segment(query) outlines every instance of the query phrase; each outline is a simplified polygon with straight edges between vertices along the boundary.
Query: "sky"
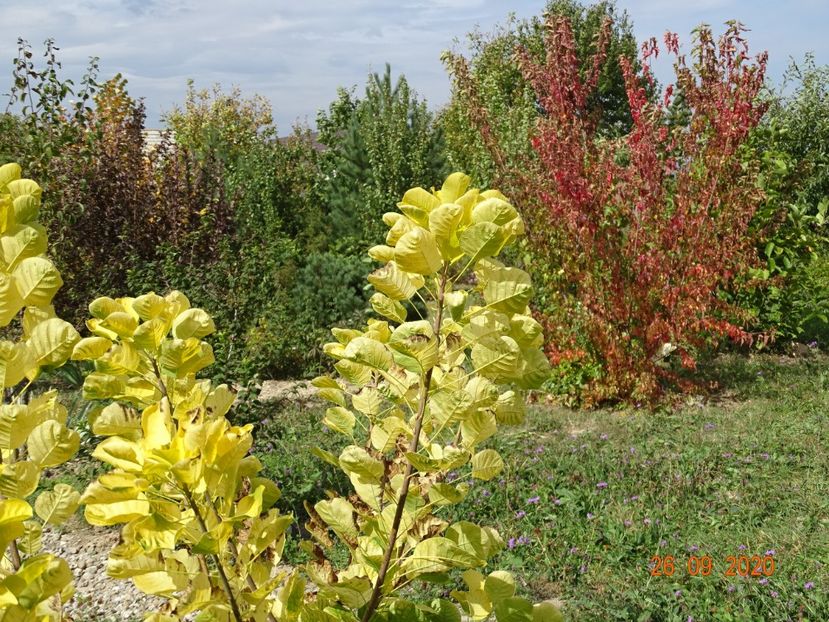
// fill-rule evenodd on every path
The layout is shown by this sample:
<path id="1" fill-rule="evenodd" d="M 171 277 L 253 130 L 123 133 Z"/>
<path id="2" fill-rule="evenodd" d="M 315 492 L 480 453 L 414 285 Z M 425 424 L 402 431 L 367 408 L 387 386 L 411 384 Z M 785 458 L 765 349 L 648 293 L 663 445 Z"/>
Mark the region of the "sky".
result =
<path id="1" fill-rule="evenodd" d="M 197 88 L 238 86 L 244 95 L 261 94 L 270 100 L 280 134 L 287 134 L 295 120 L 313 125 L 317 111 L 335 99 L 338 86 L 356 86 L 361 93 L 369 71 L 382 71 L 387 61 L 395 74 L 404 73 L 412 87 L 435 109 L 449 100 L 450 83 L 439 56 L 446 49 L 463 50 L 464 35 L 477 26 L 486 33 L 513 12 L 520 18 L 541 14 L 545 0 L 270 0 L 71 0 L 63 2 L 20 0 L 0 0 L 0 68 L 0 95 L 10 92 L 12 59 L 16 56 L 18 36 L 29 41 L 38 60 L 46 37 L 55 38 L 65 77 L 79 80 L 91 55 L 100 58 L 100 76 L 105 79 L 119 72 L 128 79 L 130 95 L 145 99 L 148 127 L 163 127 L 163 113 L 183 101 L 188 79 L 193 79 Z M 727 19 L 738 19 L 752 30 L 748 36 L 752 50 L 769 50 L 769 77 L 778 82 L 791 58 L 798 59 L 812 51 L 818 64 L 829 64 L 829 2 L 825 0 L 686 0 L 617 0 L 617 6 L 630 14 L 639 41 L 672 30 L 688 45 L 691 30 L 704 21 L 719 31 Z M 1 95 L 0 100 L 4 110 L 8 98 Z"/>

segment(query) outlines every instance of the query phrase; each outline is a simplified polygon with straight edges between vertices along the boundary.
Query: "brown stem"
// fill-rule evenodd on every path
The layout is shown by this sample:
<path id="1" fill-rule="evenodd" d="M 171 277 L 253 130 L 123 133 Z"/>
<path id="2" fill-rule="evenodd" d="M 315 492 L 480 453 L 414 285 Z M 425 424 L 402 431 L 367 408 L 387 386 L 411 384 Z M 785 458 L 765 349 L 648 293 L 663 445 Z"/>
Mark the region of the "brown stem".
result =
<path id="1" fill-rule="evenodd" d="M 162 394 L 162 397 L 167 399 L 170 404 L 170 407 L 172 407 L 164 380 L 157 362 L 156 359 L 151 356 L 150 358 L 151 360 L 154 372 L 159 381 L 159 389 Z"/>
<path id="2" fill-rule="evenodd" d="M 369 601 L 360 622 L 369 622 L 376 610 L 380 601 L 382 589 L 390 564 L 392 555 L 396 547 L 396 542 L 414 468 L 411 462 L 407 462 L 406 469 L 389 535 L 389 539 Z M 409 452 L 414 453 L 418 450 L 419 440 L 432 376 L 433 368 L 430 368 L 424 376 L 413 431 L 413 437 L 409 446 Z M 437 296 L 437 308 L 433 327 L 439 348 L 440 342 L 440 330 L 442 319 L 444 295 L 447 280 L 448 264 L 444 269 L 439 286 Z"/>
<path id="3" fill-rule="evenodd" d="M 235 561 L 238 560 L 239 554 L 232 539 L 229 539 L 227 543 L 227 547 L 232 556 Z M 218 519 L 222 519 L 220 515 L 213 499 L 208 493 L 205 493 L 205 498 Z M 253 578 L 248 573 L 246 576 L 246 583 L 252 592 L 256 592 L 258 588 Z M 277 622 L 276 618 L 269 611 L 267 618 L 269 622 Z"/>
<path id="4" fill-rule="evenodd" d="M 21 564 L 21 558 L 20 554 L 16 540 L 12 540 L 9 546 L 10 557 L 12 564 L 14 570 L 16 571 L 20 568 Z"/>
<path id="5" fill-rule="evenodd" d="M 237 622 L 244 622 L 238 605 L 232 591 L 231 586 L 220 559 L 216 553 L 210 555 L 216 565 L 223 588 L 226 594 L 234 616 Z M 184 485 L 182 489 L 188 503 L 193 511 L 198 522 L 204 534 L 210 533 L 205 523 L 188 487 Z"/>
<path id="6" fill-rule="evenodd" d="M 12 539 L 8 547 L 9 555 L 14 570 L 16 571 L 20 568 L 21 564 L 21 558 L 19 550 L 16 539 Z M 3 465 L 2 452 L 0 452 L 0 465 Z M 3 495 L 0 495 L 0 500 L 4 499 Z M 16 453 L 14 458 L 16 459 Z M 16 460 L 11 460 L 13 462 Z"/>

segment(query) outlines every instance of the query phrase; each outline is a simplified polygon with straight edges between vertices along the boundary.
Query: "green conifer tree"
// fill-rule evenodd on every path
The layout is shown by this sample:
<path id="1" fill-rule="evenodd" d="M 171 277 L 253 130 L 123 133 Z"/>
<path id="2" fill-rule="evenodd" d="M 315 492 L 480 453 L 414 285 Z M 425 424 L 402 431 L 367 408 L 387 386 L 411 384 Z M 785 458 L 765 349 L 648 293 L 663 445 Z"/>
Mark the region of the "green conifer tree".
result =
<path id="1" fill-rule="evenodd" d="M 324 188 L 331 227 L 338 251 L 348 253 L 360 251 L 383 234 L 382 215 L 407 188 L 415 186 L 429 187 L 439 183 L 447 171 L 443 148 L 443 137 L 424 101 L 420 99 L 402 75 L 394 82 L 387 64 L 383 74 L 374 73 L 369 76 L 364 98 L 355 98 L 351 91 L 341 89 L 337 99 L 318 118 L 319 140 L 328 147 Z"/>

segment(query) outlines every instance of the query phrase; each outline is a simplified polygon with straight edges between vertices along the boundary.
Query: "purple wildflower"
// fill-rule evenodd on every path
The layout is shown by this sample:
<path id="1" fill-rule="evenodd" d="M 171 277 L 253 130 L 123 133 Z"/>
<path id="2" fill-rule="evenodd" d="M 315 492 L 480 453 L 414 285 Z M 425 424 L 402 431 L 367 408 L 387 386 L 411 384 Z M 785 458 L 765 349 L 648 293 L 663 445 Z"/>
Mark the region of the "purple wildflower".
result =
<path id="1" fill-rule="evenodd" d="M 606 440 L 609 438 L 608 435 L 609 434 L 603 433 L 600 436 L 600 440 Z"/>
<path id="2" fill-rule="evenodd" d="M 747 549 L 747 546 L 743 544 L 740 544 L 738 548 L 741 552 L 742 551 Z"/>
<path id="3" fill-rule="evenodd" d="M 804 590 L 810 590 L 814 588 L 815 586 L 815 584 L 813 582 L 809 581 L 804 584 Z"/>
<path id="4" fill-rule="evenodd" d="M 729 586 L 728 584 L 727 591 L 730 593 L 732 593 L 736 590 L 736 586 L 732 584 L 730 584 Z"/>
<path id="5" fill-rule="evenodd" d="M 582 564 L 579 570 L 580 574 L 583 574 L 587 572 L 587 568 L 586 564 Z"/>
<path id="6" fill-rule="evenodd" d="M 639 497 L 638 495 L 634 495 L 630 497 L 631 502 L 632 501 L 636 501 L 640 498 Z"/>
<path id="7" fill-rule="evenodd" d="M 710 431 L 715 429 L 716 428 L 715 424 L 708 422 L 706 422 L 703 427 L 705 431 Z"/>
<path id="8" fill-rule="evenodd" d="M 594 518 L 594 514 L 588 512 L 586 516 L 588 520 L 592 520 Z"/>
<path id="9" fill-rule="evenodd" d="M 632 521 L 628 519 L 627 518 L 624 522 L 624 526 L 627 527 L 633 526 L 632 525 Z"/>
<path id="10" fill-rule="evenodd" d="M 487 489 L 483 489 L 485 490 L 482 490 L 481 494 L 483 497 L 487 497 L 491 496 L 491 492 Z"/>
<path id="11" fill-rule="evenodd" d="M 765 552 L 765 556 L 772 556 L 772 557 L 776 554 L 776 550 L 774 549 L 770 549 Z"/>
<path id="12" fill-rule="evenodd" d="M 652 522 L 651 519 L 646 517 L 646 518 L 643 519 L 643 524 L 647 526 L 650 526 Z"/>
<path id="13" fill-rule="evenodd" d="M 522 510 L 520 510 L 515 513 L 515 517 L 519 519 L 523 518 L 526 516 L 526 512 Z"/>
<path id="14" fill-rule="evenodd" d="M 600 482 L 595 486 L 599 489 L 603 489 L 607 488 L 608 485 L 607 482 L 603 481 Z"/>
<path id="15" fill-rule="evenodd" d="M 530 504 L 538 504 L 540 501 L 540 496 L 534 496 L 527 499 L 527 503 Z"/>
<path id="16" fill-rule="evenodd" d="M 510 550 L 514 549 L 516 545 L 516 540 L 514 537 L 510 537 L 508 541 L 507 545 Z"/>
<path id="17" fill-rule="evenodd" d="M 763 578 L 759 580 L 759 584 L 762 585 L 767 585 L 769 581 L 768 580 L 767 578 Z"/>
<path id="18" fill-rule="evenodd" d="M 530 540 L 527 536 L 520 536 L 517 543 L 520 545 L 524 545 L 529 544 Z"/>
<path id="19" fill-rule="evenodd" d="M 554 504 L 557 505 L 557 506 L 562 504 L 563 502 L 561 499 L 557 498 L 554 500 Z"/>
<path id="20" fill-rule="evenodd" d="M 690 552 L 694 552 L 699 550 L 699 546 L 695 545 L 691 545 L 688 547 L 688 551 Z"/>
<path id="21" fill-rule="evenodd" d="M 666 546 L 667 546 L 667 541 L 663 539 L 659 541 L 659 546 L 663 548 Z"/>
<path id="22" fill-rule="evenodd" d="M 777 598 L 779 597 L 779 593 L 776 591 L 771 591 L 770 594 L 772 598 Z"/>
<path id="23" fill-rule="evenodd" d="M 680 598 L 682 595 L 682 591 L 680 590 L 676 590 L 674 594 L 676 598 Z"/>
<path id="24" fill-rule="evenodd" d="M 574 546 L 569 549 L 569 554 L 574 554 L 578 553 L 578 547 Z"/>

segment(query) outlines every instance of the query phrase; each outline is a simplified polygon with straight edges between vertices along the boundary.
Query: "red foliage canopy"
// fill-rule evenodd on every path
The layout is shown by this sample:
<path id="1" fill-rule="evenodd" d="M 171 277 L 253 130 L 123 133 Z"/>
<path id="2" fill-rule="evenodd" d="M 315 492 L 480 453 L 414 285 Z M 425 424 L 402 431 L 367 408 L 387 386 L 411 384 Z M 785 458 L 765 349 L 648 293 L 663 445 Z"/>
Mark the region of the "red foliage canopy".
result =
<path id="1" fill-rule="evenodd" d="M 726 302 L 723 294 L 758 260 L 749 224 L 762 196 L 755 184 L 756 170 L 744 153 L 744 142 L 765 111 L 758 99 L 766 67 L 766 53 L 750 59 L 741 24 L 732 23 L 717 42 L 708 28 L 698 28 L 690 66 L 680 53 L 677 35 L 665 34 L 665 48 L 675 59 L 676 82 L 657 96 L 650 63 L 660 52 L 655 38 L 642 46 L 643 74 L 635 74 L 627 60 L 621 58 L 633 123 L 630 133 L 615 141 L 597 135 L 597 118 L 588 114 L 588 101 L 605 58 L 606 28 L 597 43 L 591 69 L 582 72 L 569 22 L 561 17 L 547 24 L 546 58 L 539 63 L 524 50 L 517 55 L 523 73 L 534 89 L 542 112 L 532 144 L 539 159 L 531 173 L 514 177 L 531 204 L 546 213 L 543 219 L 536 218 L 530 242 L 542 256 L 552 236 L 563 248 L 557 249 L 564 281 L 571 295 L 560 317 L 547 317 L 551 323 L 565 321 L 577 307 L 592 355 L 603 365 L 603 375 L 592 388 L 596 398 L 651 399 L 659 395 L 663 377 L 677 379 L 658 363 L 672 351 L 685 367 L 694 368 L 696 352 L 724 337 L 744 342 L 752 338 L 740 325 L 740 311 Z M 562 344 L 550 343 L 549 353 L 553 359 Z"/>

